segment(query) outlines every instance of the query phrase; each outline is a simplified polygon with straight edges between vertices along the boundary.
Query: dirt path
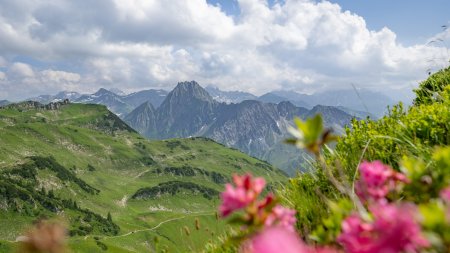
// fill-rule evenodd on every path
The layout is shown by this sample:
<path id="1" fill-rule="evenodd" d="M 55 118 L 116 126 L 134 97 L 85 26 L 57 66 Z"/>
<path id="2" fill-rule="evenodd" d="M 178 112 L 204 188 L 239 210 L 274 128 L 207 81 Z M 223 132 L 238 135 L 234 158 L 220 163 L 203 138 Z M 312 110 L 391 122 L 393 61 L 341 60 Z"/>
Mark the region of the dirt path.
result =
<path id="1" fill-rule="evenodd" d="M 194 213 L 197 215 L 185 215 L 178 217 L 165 220 L 161 222 L 152 228 L 142 229 L 131 231 L 125 234 L 113 236 L 92 235 L 85 236 L 84 239 L 85 240 L 90 237 L 99 236 L 103 238 L 101 239 L 108 239 L 119 238 L 129 236 L 133 234 L 150 231 L 154 230 L 158 228 L 164 224 L 169 222 L 183 219 L 189 217 L 194 217 L 205 216 L 214 215 L 215 213 L 213 212 L 211 213 Z"/>
<path id="2" fill-rule="evenodd" d="M 141 172 L 137 175 L 133 178 L 136 179 L 140 177 L 146 173 L 151 171 L 152 170 L 148 169 L 146 170 L 145 170 Z"/>

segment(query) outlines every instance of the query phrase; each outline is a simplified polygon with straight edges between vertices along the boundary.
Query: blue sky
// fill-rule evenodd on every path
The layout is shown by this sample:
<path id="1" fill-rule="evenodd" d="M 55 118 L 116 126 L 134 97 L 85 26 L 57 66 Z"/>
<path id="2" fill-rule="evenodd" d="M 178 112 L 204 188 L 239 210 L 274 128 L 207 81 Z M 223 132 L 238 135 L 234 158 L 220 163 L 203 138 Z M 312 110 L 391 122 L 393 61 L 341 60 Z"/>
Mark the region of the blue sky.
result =
<path id="1" fill-rule="evenodd" d="M 0 89 L 0 99 L 16 100 L 43 94 L 54 94 L 62 90 L 90 93 L 100 88 L 117 88 L 128 92 L 151 88 L 171 89 L 178 81 L 195 80 L 204 86 L 213 85 L 225 90 L 240 90 L 260 95 L 273 90 L 292 90 L 309 93 L 332 89 L 350 89 L 352 83 L 359 88 L 376 90 L 399 96 L 407 93 L 431 72 L 449 65 L 450 29 L 443 31 L 441 26 L 450 23 L 450 0 L 417 1 L 355 0 L 334 0 L 326 1 L 304 0 L 115 0 L 38 0 L 0 0 Z M 428 43 L 434 40 L 440 43 Z"/>
<path id="2" fill-rule="evenodd" d="M 417 0 L 374 0 L 370 1 L 358 0 L 332 0 L 331 2 L 338 3 L 344 10 L 348 10 L 364 17 L 369 28 L 374 30 L 378 30 L 386 26 L 396 33 L 400 41 L 409 44 L 425 42 L 433 35 L 442 31 L 442 25 L 449 25 L 450 17 L 450 1 L 446 0 L 433 0 L 429 1 Z"/>
<path id="3" fill-rule="evenodd" d="M 365 20 L 369 29 L 378 30 L 386 26 L 396 33 L 400 42 L 407 44 L 422 43 L 426 41 L 435 34 L 441 32 L 443 25 L 449 25 L 450 18 L 450 1 L 446 0 L 433 0 L 429 1 L 419 0 L 330 0 L 330 2 L 339 4 L 343 10 L 347 10 L 362 16 Z M 207 0 L 212 4 L 219 4 L 227 14 L 236 16 L 239 15 L 239 3 L 235 0 Z M 269 0 L 269 5 L 282 1 Z"/>

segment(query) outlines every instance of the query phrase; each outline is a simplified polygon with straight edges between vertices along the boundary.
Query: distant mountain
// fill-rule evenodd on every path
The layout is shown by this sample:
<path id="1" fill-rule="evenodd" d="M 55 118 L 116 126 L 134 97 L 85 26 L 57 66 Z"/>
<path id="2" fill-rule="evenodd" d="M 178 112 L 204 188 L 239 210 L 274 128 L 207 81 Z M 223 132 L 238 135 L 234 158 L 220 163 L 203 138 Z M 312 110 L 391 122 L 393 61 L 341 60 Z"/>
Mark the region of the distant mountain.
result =
<path id="1" fill-rule="evenodd" d="M 320 105 L 333 106 L 338 107 L 351 114 L 358 117 L 362 116 L 365 117 L 370 116 L 373 118 L 381 117 L 387 110 L 387 106 L 395 104 L 395 102 L 390 98 L 382 93 L 363 89 L 359 90 L 332 90 L 310 95 L 298 93 L 294 91 L 275 91 L 267 93 L 259 97 L 258 100 L 265 102 L 276 103 L 283 101 L 291 101 L 294 105 L 302 107 L 311 108 L 311 106 Z"/>
<path id="2" fill-rule="evenodd" d="M 56 95 L 52 97 L 52 101 L 49 102 L 55 102 L 62 101 L 66 99 L 68 99 L 71 101 L 77 99 L 81 96 L 81 94 L 77 92 L 66 91 L 62 91 L 56 94 Z"/>
<path id="3" fill-rule="evenodd" d="M 191 136 L 202 136 L 202 132 L 207 125 L 214 119 L 219 103 L 214 100 L 196 81 L 179 83 L 167 96 L 167 97 L 158 109 L 156 115 L 158 124 L 157 126 L 158 138 L 186 137 Z"/>
<path id="4" fill-rule="evenodd" d="M 7 100 L 0 100 L 0 106 L 4 106 L 10 104 L 11 102 Z"/>
<path id="5" fill-rule="evenodd" d="M 306 95 L 297 93 L 293 91 L 274 91 L 265 94 L 259 97 L 258 100 L 268 103 L 275 103 L 277 104 L 283 101 L 289 101 L 295 105 L 300 107 L 311 108 L 313 104 L 306 103 L 304 97 L 302 96 L 308 96 Z"/>
<path id="6" fill-rule="evenodd" d="M 264 103 L 254 100 L 248 100 L 238 104 L 224 105 L 218 106 L 217 116 L 210 126 L 205 131 L 204 135 L 224 144 L 228 146 L 235 147 L 248 154 L 265 159 L 267 151 L 272 147 L 283 140 L 287 135 L 287 129 L 294 117 L 304 118 L 308 111 L 307 109 L 296 107 L 289 102 L 283 102 L 277 105 L 273 104 Z"/>
<path id="7" fill-rule="evenodd" d="M 83 95 L 73 101 L 77 103 L 90 104 L 101 104 L 107 106 L 109 110 L 110 110 L 116 114 L 120 117 L 125 115 L 135 108 L 133 107 L 123 101 L 121 96 L 114 93 L 114 92 L 101 88 L 96 93 L 89 95 Z"/>
<path id="8" fill-rule="evenodd" d="M 121 90 L 117 88 L 112 88 L 108 90 L 120 96 L 124 96 L 127 95 L 126 93 Z"/>
<path id="9" fill-rule="evenodd" d="M 152 104 L 148 101 L 138 107 L 125 117 L 124 120 L 133 126 L 134 129 L 140 133 L 146 136 L 154 136 L 156 133 L 156 111 Z"/>
<path id="10" fill-rule="evenodd" d="M 164 90 L 157 90 L 153 89 L 136 92 L 127 95 L 119 89 L 112 89 L 108 90 L 103 87 L 93 94 L 81 94 L 76 92 L 62 91 L 55 95 L 41 95 L 37 97 L 27 99 L 26 101 L 34 101 L 45 104 L 52 102 L 64 101 L 66 98 L 73 102 L 87 104 L 99 104 L 107 106 L 109 109 L 120 117 L 123 117 L 140 105 L 148 101 L 151 102 L 154 107 L 158 107 L 163 101 L 167 95 L 168 92 Z"/>
<path id="11" fill-rule="evenodd" d="M 350 109 L 346 107 L 341 106 L 337 106 L 335 107 L 355 117 L 359 118 L 364 119 L 368 117 L 372 119 L 375 119 L 380 118 L 369 112 L 356 110 Z"/>
<path id="12" fill-rule="evenodd" d="M 361 111 L 372 114 L 378 117 L 383 116 L 387 110 L 387 106 L 395 104 L 395 102 L 390 98 L 381 93 L 363 89 L 359 90 L 332 90 L 320 93 L 314 94 L 310 96 L 305 98 L 305 102 L 312 104 L 317 104 L 335 106 L 341 106 L 356 111 Z"/>
<path id="13" fill-rule="evenodd" d="M 163 102 L 166 97 L 168 93 L 168 92 L 164 90 L 159 89 L 161 90 L 149 89 L 151 90 L 144 90 L 126 95 L 122 96 L 122 100 L 126 103 L 130 105 L 135 108 L 144 103 L 145 102 L 150 101 L 153 106 L 157 108 Z"/>
<path id="14" fill-rule="evenodd" d="M 219 89 L 216 87 L 211 86 L 207 86 L 205 89 L 214 99 L 215 100 L 219 102 L 223 102 L 228 104 L 231 103 L 239 103 L 245 100 L 255 100 L 258 98 L 254 95 L 246 92 L 236 91 L 223 91 Z"/>
<path id="15" fill-rule="evenodd" d="M 317 105 L 311 109 L 306 115 L 305 119 L 306 118 L 312 117 L 318 114 L 322 115 L 322 117 L 326 126 L 331 127 L 335 132 L 339 133 L 343 133 L 344 129 L 344 126 L 348 125 L 349 123 L 354 117 L 336 107 L 330 106 Z"/>
<path id="16" fill-rule="evenodd" d="M 55 102 L 64 101 L 65 99 L 69 99 L 71 101 L 78 99 L 81 95 L 80 93 L 69 91 L 62 91 L 54 95 L 40 95 L 40 96 L 27 99 L 25 100 L 30 101 L 34 101 L 45 104 L 52 102 Z"/>
<path id="17" fill-rule="evenodd" d="M 127 123 L 142 134 L 150 138 L 161 139 L 180 137 L 202 136 L 207 137 L 231 147 L 237 148 L 246 153 L 259 158 L 268 160 L 276 165 L 282 164 L 276 162 L 278 149 L 273 148 L 277 146 L 285 146 L 282 142 L 288 135 L 287 129 L 292 123 L 293 117 L 307 118 L 319 113 L 323 115 L 326 125 L 332 127 L 338 132 L 342 132 L 344 126 L 350 123 L 352 116 L 337 108 L 328 106 L 317 106 L 310 110 L 295 106 L 292 102 L 285 101 L 275 104 L 252 100 L 248 100 L 235 104 L 220 103 L 214 100 L 212 96 L 195 81 L 179 83 L 167 96 L 160 107 L 156 109 L 148 103 L 141 105 L 124 118 Z M 290 149 L 287 153 L 282 155 L 288 158 L 298 157 L 298 150 Z"/>

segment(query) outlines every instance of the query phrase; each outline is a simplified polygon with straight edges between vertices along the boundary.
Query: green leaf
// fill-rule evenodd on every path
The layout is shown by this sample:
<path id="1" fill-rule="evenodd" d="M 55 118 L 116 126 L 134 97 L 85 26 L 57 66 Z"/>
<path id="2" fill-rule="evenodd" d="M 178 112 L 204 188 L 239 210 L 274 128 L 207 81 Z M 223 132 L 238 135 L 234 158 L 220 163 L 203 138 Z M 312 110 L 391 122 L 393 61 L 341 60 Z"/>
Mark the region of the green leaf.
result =
<path id="1" fill-rule="evenodd" d="M 419 211 L 423 218 L 422 224 L 426 227 L 429 228 L 433 228 L 441 226 L 442 224 L 446 224 L 445 210 L 444 207 L 437 202 L 430 202 L 432 203 L 423 204 L 419 206 Z"/>

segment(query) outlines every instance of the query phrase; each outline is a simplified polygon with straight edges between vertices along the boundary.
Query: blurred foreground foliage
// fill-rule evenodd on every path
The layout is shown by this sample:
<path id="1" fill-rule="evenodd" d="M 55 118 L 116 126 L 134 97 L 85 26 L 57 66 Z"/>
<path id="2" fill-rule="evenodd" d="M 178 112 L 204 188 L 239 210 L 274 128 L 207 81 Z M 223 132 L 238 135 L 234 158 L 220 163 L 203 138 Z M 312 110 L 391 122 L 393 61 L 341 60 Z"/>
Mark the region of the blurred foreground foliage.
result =
<path id="1" fill-rule="evenodd" d="M 290 179 L 288 183 L 278 187 L 276 194 L 283 204 L 297 211 L 297 231 L 307 243 L 319 245 L 324 244 L 338 246 L 336 240 L 341 231 L 342 221 L 354 210 L 358 208 L 351 196 L 354 196 L 355 182 L 358 178 L 358 167 L 363 160 L 372 161 L 379 160 L 407 176 L 411 182 L 394 196 L 389 196 L 391 201 L 399 201 L 412 202 L 418 206 L 422 219 L 421 226 L 435 250 L 440 252 L 450 248 L 450 227 L 444 204 L 439 199 L 439 192 L 450 183 L 450 67 L 432 74 L 415 90 L 416 96 L 413 105 L 407 107 L 400 103 L 389 109 L 389 114 L 378 120 L 367 119 L 361 120 L 354 120 L 332 150 L 326 146 L 327 142 L 336 138 L 321 126 L 320 116 L 305 122 L 296 122 L 297 130 L 291 131 L 294 137 L 286 142 L 307 150 L 313 155 L 308 168 L 301 168 L 303 172 Z M 219 243 L 208 244 L 205 251 L 210 252 L 236 252 L 236 247 L 223 244 L 228 238 L 219 238 Z"/>

